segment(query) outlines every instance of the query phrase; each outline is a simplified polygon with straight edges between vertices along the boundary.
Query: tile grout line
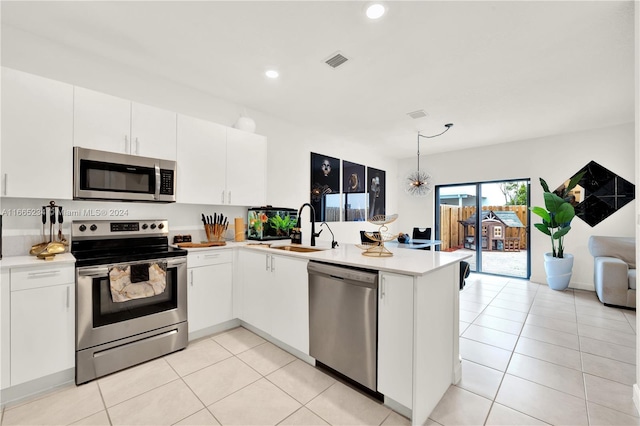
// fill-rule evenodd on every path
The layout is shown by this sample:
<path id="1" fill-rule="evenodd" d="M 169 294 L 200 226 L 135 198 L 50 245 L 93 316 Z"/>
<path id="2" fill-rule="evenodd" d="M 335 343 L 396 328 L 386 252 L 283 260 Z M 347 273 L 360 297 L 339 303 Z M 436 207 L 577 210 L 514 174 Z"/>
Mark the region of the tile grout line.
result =
<path id="1" fill-rule="evenodd" d="M 96 386 L 98 389 L 104 408 L 106 414 L 109 422 L 109 425 L 113 425 L 108 409 L 105 402 L 101 387 L 98 380 L 96 380 Z"/>

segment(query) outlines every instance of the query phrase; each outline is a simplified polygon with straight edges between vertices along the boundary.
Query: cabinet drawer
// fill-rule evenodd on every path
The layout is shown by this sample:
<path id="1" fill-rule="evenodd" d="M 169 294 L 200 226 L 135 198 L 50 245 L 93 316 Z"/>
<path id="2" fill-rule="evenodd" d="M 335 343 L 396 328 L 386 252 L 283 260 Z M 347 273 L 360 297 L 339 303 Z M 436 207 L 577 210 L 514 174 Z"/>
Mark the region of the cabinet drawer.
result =
<path id="1" fill-rule="evenodd" d="M 227 263 L 232 263 L 233 257 L 231 250 L 222 250 L 219 249 L 215 250 L 208 250 L 196 253 L 189 253 L 187 259 L 187 264 L 189 268 Z"/>
<path id="2" fill-rule="evenodd" d="M 10 273 L 11 291 L 24 290 L 66 284 L 75 283 L 75 268 L 72 266 L 55 266 L 44 268 L 36 268 L 12 269 Z"/>

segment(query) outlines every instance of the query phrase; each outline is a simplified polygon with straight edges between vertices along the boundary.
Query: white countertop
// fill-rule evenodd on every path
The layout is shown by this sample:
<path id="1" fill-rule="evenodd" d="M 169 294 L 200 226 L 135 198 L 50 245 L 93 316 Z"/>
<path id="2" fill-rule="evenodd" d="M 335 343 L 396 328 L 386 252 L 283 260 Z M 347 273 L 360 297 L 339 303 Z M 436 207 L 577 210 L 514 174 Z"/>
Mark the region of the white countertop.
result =
<path id="1" fill-rule="evenodd" d="M 421 250 L 413 250 L 401 248 L 389 248 L 394 255 L 390 257 L 374 257 L 364 256 L 361 249 L 352 244 L 345 244 L 333 249 L 329 247 L 317 246 L 325 250 L 306 253 L 293 252 L 281 250 L 274 250 L 264 246 L 246 245 L 245 249 L 263 250 L 273 254 L 304 258 L 311 260 L 364 268 L 415 276 L 420 276 L 472 256 L 466 253 L 455 253 Z M 286 241 L 271 244 L 272 246 L 285 245 L 291 245 Z"/>
<path id="2" fill-rule="evenodd" d="M 0 262 L 0 267 L 3 269 L 22 267 L 30 267 L 47 266 L 65 264 L 69 264 L 73 265 L 76 261 L 74 256 L 70 253 L 63 253 L 59 254 L 56 254 L 52 260 L 47 260 L 39 259 L 35 256 L 30 255 L 18 256 L 12 256 L 4 257 Z"/>

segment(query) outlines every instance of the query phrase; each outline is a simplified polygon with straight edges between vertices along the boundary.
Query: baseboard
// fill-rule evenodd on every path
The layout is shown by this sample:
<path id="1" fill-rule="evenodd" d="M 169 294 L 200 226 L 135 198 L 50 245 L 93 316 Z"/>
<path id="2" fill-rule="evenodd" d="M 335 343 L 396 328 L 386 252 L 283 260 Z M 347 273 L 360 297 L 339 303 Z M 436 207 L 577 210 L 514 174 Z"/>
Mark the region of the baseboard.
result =
<path id="1" fill-rule="evenodd" d="M 637 383 L 633 385 L 633 394 L 632 398 L 636 408 L 636 412 L 640 413 L 640 389 Z"/>
<path id="2" fill-rule="evenodd" d="M 63 386 L 71 385 L 75 386 L 75 368 L 65 370 L 24 383 L 7 388 L 2 390 L 0 396 L 0 406 L 4 407 L 8 405 L 14 405 L 24 400 L 33 398 L 35 396 L 47 393 Z"/>
<path id="3" fill-rule="evenodd" d="M 240 320 L 240 325 L 252 332 L 267 340 L 277 346 L 293 355 L 303 361 L 311 365 L 315 366 L 315 359 L 307 354 L 306 354 L 295 348 L 285 343 L 265 332 L 259 329 L 244 321 Z"/>
<path id="4" fill-rule="evenodd" d="M 189 342 L 196 340 L 226 331 L 230 329 L 238 327 L 240 324 L 240 319 L 233 319 L 223 323 L 193 332 L 190 332 L 188 338 Z"/>
<path id="5" fill-rule="evenodd" d="M 413 418 L 412 417 L 412 410 L 408 408 L 402 404 L 386 396 L 384 396 L 384 405 L 385 405 L 393 410 L 406 417 L 409 419 Z"/>

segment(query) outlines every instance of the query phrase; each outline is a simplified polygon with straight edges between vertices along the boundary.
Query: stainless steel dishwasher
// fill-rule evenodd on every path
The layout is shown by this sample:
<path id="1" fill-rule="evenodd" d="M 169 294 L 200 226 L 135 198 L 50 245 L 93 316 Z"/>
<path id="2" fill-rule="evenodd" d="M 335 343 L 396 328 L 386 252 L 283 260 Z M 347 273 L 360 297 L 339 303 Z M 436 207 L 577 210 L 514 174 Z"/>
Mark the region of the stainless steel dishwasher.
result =
<path id="1" fill-rule="evenodd" d="M 377 299 L 378 275 L 376 271 L 356 269 L 311 261 L 308 263 L 309 285 L 310 345 L 310 355 L 320 362 L 372 390 L 377 392 Z"/>

